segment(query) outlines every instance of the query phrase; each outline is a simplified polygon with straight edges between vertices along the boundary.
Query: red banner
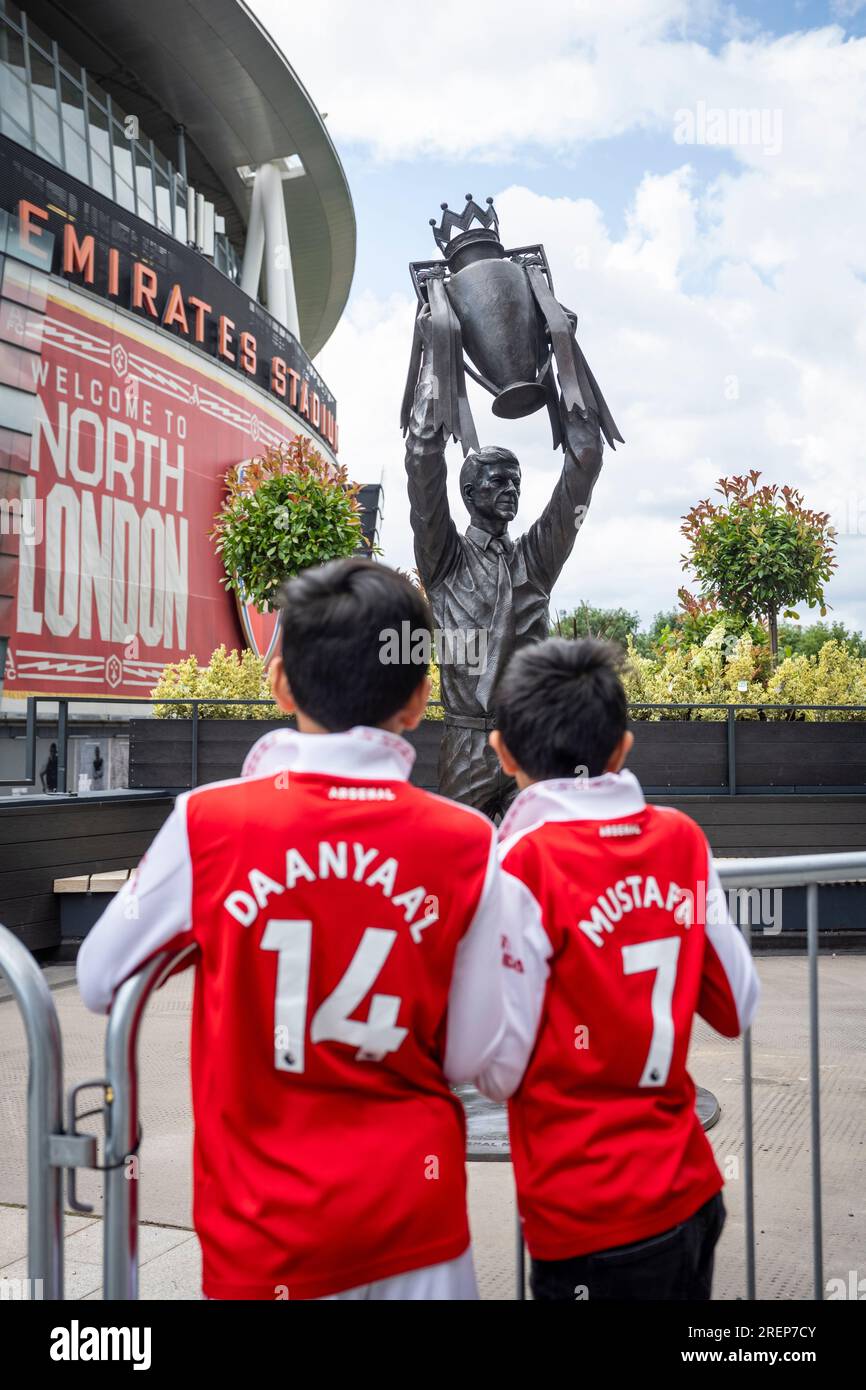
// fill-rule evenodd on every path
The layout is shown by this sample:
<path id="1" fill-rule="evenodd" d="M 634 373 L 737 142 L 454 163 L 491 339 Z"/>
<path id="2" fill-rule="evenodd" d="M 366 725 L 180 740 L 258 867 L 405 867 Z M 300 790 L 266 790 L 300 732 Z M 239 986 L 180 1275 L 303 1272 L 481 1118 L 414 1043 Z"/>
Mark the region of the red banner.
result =
<path id="1" fill-rule="evenodd" d="M 246 388 L 229 373 L 114 310 L 64 287 L 53 289 L 45 321 L 41 359 L 33 359 L 40 378 L 29 474 L 24 477 L 16 631 L 10 642 L 5 682 L 6 692 L 131 696 L 149 694 L 163 665 L 193 653 L 204 663 L 218 645 L 244 646 L 233 596 L 222 587 L 223 570 L 209 537 L 229 467 L 295 435 L 291 419 L 254 388 Z"/>

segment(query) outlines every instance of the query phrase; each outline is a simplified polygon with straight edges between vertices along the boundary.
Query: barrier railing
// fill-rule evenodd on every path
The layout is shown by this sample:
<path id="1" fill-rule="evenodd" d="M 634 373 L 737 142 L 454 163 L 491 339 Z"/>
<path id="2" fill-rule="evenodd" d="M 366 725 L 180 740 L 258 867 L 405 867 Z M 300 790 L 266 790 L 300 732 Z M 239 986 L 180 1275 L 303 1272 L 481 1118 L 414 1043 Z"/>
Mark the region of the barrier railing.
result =
<path id="1" fill-rule="evenodd" d="M 76 1210 L 87 1210 L 74 1197 L 74 1172 L 79 1167 L 95 1168 L 95 1137 L 76 1133 L 75 1098 L 81 1084 L 70 1091 L 68 1131 L 62 1125 L 63 1093 L 62 1039 L 53 1000 L 37 963 L 24 946 L 5 928 L 0 926 L 0 970 L 6 976 L 24 1020 L 28 1046 L 28 1271 L 31 1281 L 41 1280 L 43 1298 L 63 1298 L 63 1223 L 61 1169 L 70 1170 L 70 1205 Z M 137 1046 L 140 1025 L 150 994 L 195 952 L 194 945 L 158 954 L 119 988 L 109 1016 L 105 1044 L 105 1079 L 83 1085 L 104 1087 L 105 1132 L 104 1298 L 133 1300 L 138 1298 L 138 1183 L 127 1171 L 128 1162 L 137 1154 L 140 1140 Z M 866 852 L 717 861 L 719 876 L 723 889 L 806 886 L 807 913 L 813 1298 L 821 1302 L 824 1292 L 820 1099 L 819 983 L 818 974 L 819 884 L 866 880 Z M 746 1298 L 756 1299 L 754 1146 L 751 1030 L 743 1037 L 743 1066 Z M 516 1262 L 517 1299 L 525 1298 L 525 1252 L 518 1222 Z M 751 929 L 747 923 L 745 934 L 751 948 Z"/>
<path id="2" fill-rule="evenodd" d="M 38 1290 L 44 1299 L 55 1301 L 63 1298 L 62 1172 L 54 1160 L 59 1156 L 52 1152 L 53 1140 L 62 1132 L 63 1080 L 62 1042 L 56 1008 L 42 972 L 32 954 L 6 927 L 0 926 L 0 973 L 4 974 L 20 1011 L 25 1028 L 28 1053 L 27 1124 L 28 1269 L 31 1291 Z"/>
<path id="3" fill-rule="evenodd" d="M 138 1229 L 138 1179 L 127 1170 L 128 1161 L 137 1155 L 140 1137 L 137 1049 L 140 1025 L 150 994 L 198 950 L 194 944 L 172 951 L 165 951 L 156 956 L 118 989 L 109 1015 L 105 1043 L 106 1086 L 109 1099 L 106 1116 L 103 1249 L 103 1298 L 110 1300 L 136 1300 L 139 1295 Z"/>
<path id="4" fill-rule="evenodd" d="M 721 712 L 721 718 L 712 722 L 726 722 L 726 791 L 731 796 L 738 795 L 737 748 L 737 724 L 745 719 L 764 719 L 770 722 L 787 722 L 809 714 L 821 717 L 842 716 L 866 723 L 866 706 L 851 704 L 787 704 L 775 703 L 738 704 L 693 701 L 663 703 L 629 702 L 629 712 L 631 719 L 645 717 L 638 712 L 648 712 L 649 722 L 699 722 L 707 719 L 709 714 Z M 56 716 L 47 716 L 45 722 L 57 731 L 57 791 L 65 794 L 69 762 L 69 742 L 75 728 L 70 718 L 70 705 L 98 706 L 104 710 L 107 698 L 98 696 L 51 697 L 29 696 L 27 700 L 24 737 L 25 767 L 21 776 L 0 779 L 0 786 L 33 787 L 36 783 L 36 746 L 40 704 L 57 706 Z M 198 785 L 200 726 L 208 706 L 233 707 L 272 707 L 272 702 L 266 699 L 220 697 L 206 698 L 161 698 L 125 696 L 117 701 L 123 705 L 152 706 L 179 706 L 189 710 L 190 738 L 191 786 Z M 813 791 L 834 794 L 847 789 L 838 787 L 815 787 Z M 771 792 L 791 789 L 768 787 L 760 790 Z M 430 701 L 431 708 L 441 708 L 441 701 Z M 674 793 L 677 787 L 665 787 L 658 790 Z"/>
<path id="5" fill-rule="evenodd" d="M 807 887 L 807 942 L 809 1015 L 810 1130 L 813 1281 L 813 1299 L 823 1301 L 823 1223 L 821 1167 L 818 936 L 819 920 L 818 885 L 866 880 L 866 852 L 716 860 L 716 864 L 723 889 L 752 889 L 758 887 Z M 756 1300 L 753 1097 L 752 1092 L 752 1041 L 750 1028 L 743 1034 L 744 1202 L 746 1299 Z M 517 1245 L 517 1300 L 525 1299 L 525 1250 L 518 1216 Z M 751 951 L 752 946 L 750 925 L 747 921 L 744 934 Z"/>
<path id="6" fill-rule="evenodd" d="M 824 884 L 866 880 L 866 852 L 834 853 L 716 861 L 723 888 L 786 887 L 805 887 L 807 891 L 807 948 L 808 972 L 812 1238 L 814 1299 L 823 1300 L 823 1223 L 821 1167 L 819 992 L 818 965 L 819 907 L 818 886 Z M 751 1053 L 751 1034 L 749 1029 L 743 1039 L 744 1086 L 745 1202 L 747 1298 L 756 1298 L 754 1195 L 754 1158 Z"/>

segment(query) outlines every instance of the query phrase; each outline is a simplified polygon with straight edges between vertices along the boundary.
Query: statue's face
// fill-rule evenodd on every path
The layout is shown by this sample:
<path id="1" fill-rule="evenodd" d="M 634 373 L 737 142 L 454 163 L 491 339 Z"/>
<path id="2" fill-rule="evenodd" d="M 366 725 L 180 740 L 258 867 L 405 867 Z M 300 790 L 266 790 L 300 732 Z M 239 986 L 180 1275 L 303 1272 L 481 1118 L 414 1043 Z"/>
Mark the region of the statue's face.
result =
<path id="1" fill-rule="evenodd" d="M 473 518 L 489 524 L 492 529 L 501 529 L 513 520 L 518 510 L 521 477 L 519 465 L 515 462 L 489 462 L 479 466 L 471 483 L 464 488 L 464 499 Z"/>

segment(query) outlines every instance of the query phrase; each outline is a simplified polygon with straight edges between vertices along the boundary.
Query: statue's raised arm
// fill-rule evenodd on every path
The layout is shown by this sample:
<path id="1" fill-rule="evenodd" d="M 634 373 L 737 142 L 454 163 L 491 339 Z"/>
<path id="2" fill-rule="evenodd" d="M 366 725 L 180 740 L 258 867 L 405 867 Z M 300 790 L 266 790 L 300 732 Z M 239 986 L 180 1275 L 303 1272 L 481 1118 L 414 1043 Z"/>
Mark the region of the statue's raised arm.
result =
<path id="1" fill-rule="evenodd" d="M 430 590 L 446 575 L 454 563 L 459 547 L 456 527 L 450 512 L 447 494 L 447 474 L 445 456 L 445 432 L 436 417 L 436 385 L 432 365 L 430 310 L 423 305 L 416 320 L 413 348 L 414 371 L 417 375 L 412 399 L 403 418 L 407 437 L 405 458 L 410 506 L 410 521 L 414 535 L 416 566 L 424 587 Z"/>
<path id="2" fill-rule="evenodd" d="M 528 529 L 524 539 L 527 561 L 537 579 L 548 592 L 553 588 L 570 554 L 587 513 L 595 484 L 601 471 L 603 455 L 603 440 L 598 420 L 593 412 L 585 417 L 575 414 L 571 419 L 563 421 L 564 449 L 563 466 L 550 499 L 542 514 Z"/>

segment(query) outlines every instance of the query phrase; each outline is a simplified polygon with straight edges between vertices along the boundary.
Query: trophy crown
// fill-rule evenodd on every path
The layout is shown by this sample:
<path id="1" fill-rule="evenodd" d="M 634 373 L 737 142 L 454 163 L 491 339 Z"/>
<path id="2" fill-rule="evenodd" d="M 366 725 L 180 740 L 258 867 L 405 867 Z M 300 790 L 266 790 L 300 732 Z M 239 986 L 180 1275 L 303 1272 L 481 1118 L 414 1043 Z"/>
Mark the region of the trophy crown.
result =
<path id="1" fill-rule="evenodd" d="M 458 214 L 450 210 L 447 203 L 440 204 L 443 213 L 441 223 L 437 226 L 435 218 L 429 219 L 435 241 L 442 252 L 447 254 L 452 239 L 468 231 L 475 226 L 488 231 L 492 230 L 498 237 L 498 217 L 494 207 L 492 196 L 486 199 L 487 208 L 483 208 L 473 199 L 472 194 L 467 194 L 465 207 L 462 213 Z"/>

